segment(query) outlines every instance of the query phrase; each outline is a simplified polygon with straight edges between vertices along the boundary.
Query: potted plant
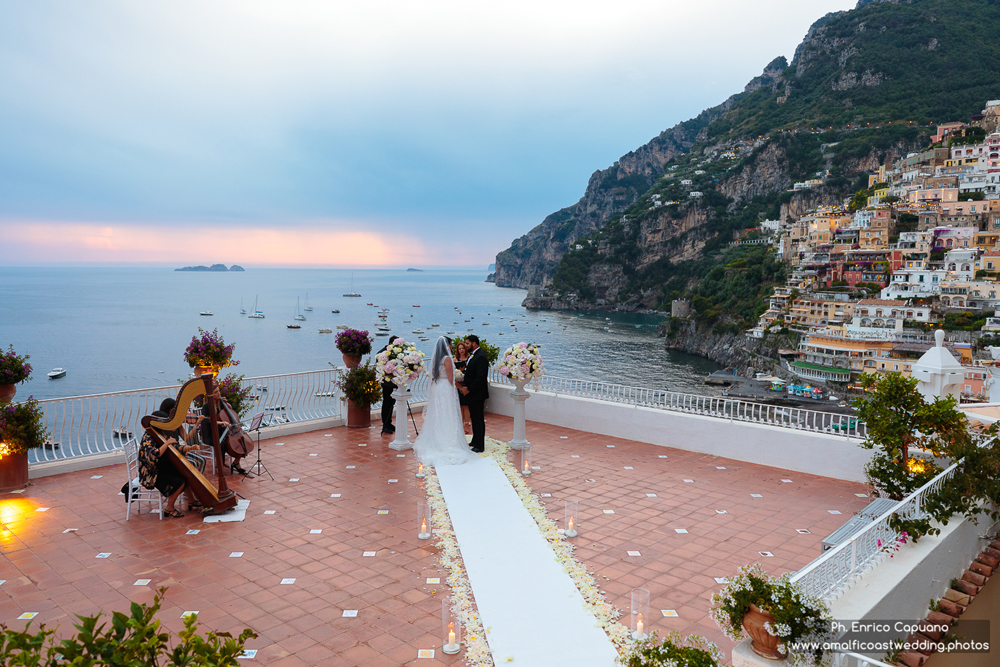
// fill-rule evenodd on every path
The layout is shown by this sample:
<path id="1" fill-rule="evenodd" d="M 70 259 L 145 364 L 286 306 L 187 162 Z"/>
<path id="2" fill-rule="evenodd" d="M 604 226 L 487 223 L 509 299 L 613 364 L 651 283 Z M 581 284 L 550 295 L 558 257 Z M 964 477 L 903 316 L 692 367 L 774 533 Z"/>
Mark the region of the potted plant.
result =
<path id="1" fill-rule="evenodd" d="M 713 594 L 711 616 L 719 628 L 735 642 L 745 639 L 744 631 L 752 639 L 751 650 L 767 659 L 782 660 L 791 655 L 795 664 L 821 664 L 825 652 L 822 648 L 824 641 L 829 641 L 832 621 L 828 607 L 820 598 L 805 594 L 798 586 L 791 583 L 789 573 L 776 578 L 769 575 L 758 563 L 740 567 L 722 590 Z M 798 644 L 809 643 L 817 647 L 804 653 L 790 652 L 790 643 Z"/>
<path id="2" fill-rule="evenodd" d="M 210 332 L 204 330 L 199 327 L 199 336 L 193 336 L 184 354 L 184 360 L 191 368 L 196 369 L 196 374 L 201 375 L 207 373 L 217 374 L 223 368 L 237 365 L 241 362 L 232 359 L 235 344 L 226 345 L 218 330 L 214 329 Z"/>
<path id="3" fill-rule="evenodd" d="M 665 667 L 669 665 L 675 667 L 722 667 L 725 655 L 715 644 L 698 635 L 693 635 L 686 637 L 675 631 L 670 633 L 663 640 L 659 640 L 655 632 L 648 637 L 629 646 L 619 660 L 622 667 Z"/>
<path id="4" fill-rule="evenodd" d="M 249 411 L 253 404 L 253 390 L 251 386 L 243 384 L 244 376 L 240 375 L 229 374 L 218 382 L 221 397 L 226 400 L 241 418 Z"/>
<path id="5" fill-rule="evenodd" d="M 365 355 L 370 353 L 372 349 L 372 339 L 367 330 L 360 330 L 349 328 L 340 332 L 336 335 L 335 342 L 336 347 L 342 354 L 345 365 L 349 368 L 356 366 L 360 364 L 361 358 Z"/>
<path id="6" fill-rule="evenodd" d="M 543 362 L 538 347 L 533 344 L 522 342 L 509 347 L 501 358 L 498 373 L 520 387 L 534 378 L 536 390 L 540 379 L 545 373 Z"/>
<path id="7" fill-rule="evenodd" d="M 28 451 L 43 446 L 48 436 L 44 421 L 44 414 L 39 404 L 32 396 L 27 401 L 20 403 L 10 403 L 0 406 L 0 491 L 23 487 L 28 483 Z"/>
<path id="8" fill-rule="evenodd" d="M 11 401 L 16 393 L 16 385 L 27 381 L 31 378 L 32 368 L 27 361 L 31 355 L 19 356 L 11 344 L 7 353 L 0 350 L 0 404 Z"/>
<path id="9" fill-rule="evenodd" d="M 376 368 L 369 362 L 348 367 L 337 380 L 336 385 L 348 403 L 347 427 L 352 428 L 368 428 L 370 424 L 371 406 L 382 399 L 381 383 L 378 381 Z"/>

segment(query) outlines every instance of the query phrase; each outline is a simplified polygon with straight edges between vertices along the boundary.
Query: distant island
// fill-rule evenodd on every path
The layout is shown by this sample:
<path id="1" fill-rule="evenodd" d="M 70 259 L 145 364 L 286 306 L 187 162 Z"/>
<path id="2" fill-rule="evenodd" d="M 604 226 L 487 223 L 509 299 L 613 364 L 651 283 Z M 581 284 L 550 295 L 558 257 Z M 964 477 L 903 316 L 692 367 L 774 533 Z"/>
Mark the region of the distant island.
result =
<path id="1" fill-rule="evenodd" d="M 415 268 L 407 268 L 406 271 L 409 272 L 423 272 L 423 270 Z"/>
<path id="2" fill-rule="evenodd" d="M 175 271 L 196 272 L 242 272 L 246 270 L 243 267 L 235 264 L 228 268 L 223 264 L 215 264 L 209 267 L 201 265 L 197 266 L 191 266 L 175 269 Z"/>

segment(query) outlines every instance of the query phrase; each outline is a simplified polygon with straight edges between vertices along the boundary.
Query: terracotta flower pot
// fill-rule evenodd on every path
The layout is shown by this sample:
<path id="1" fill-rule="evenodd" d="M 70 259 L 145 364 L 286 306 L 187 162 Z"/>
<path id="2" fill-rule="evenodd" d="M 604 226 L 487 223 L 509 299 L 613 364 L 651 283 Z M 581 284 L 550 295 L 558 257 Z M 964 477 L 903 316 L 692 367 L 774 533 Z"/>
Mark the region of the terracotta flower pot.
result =
<path id="1" fill-rule="evenodd" d="M 362 359 L 362 355 L 351 355 L 344 353 L 342 355 L 345 364 L 348 368 L 352 368 L 358 366 Z"/>
<path id="2" fill-rule="evenodd" d="M 17 388 L 16 384 L 0 384 L 0 405 L 12 401 L 16 393 Z"/>
<path id="3" fill-rule="evenodd" d="M 28 484 L 28 457 L 27 453 L 19 453 L 17 454 L 9 454 L 3 455 L 0 459 L 0 492 L 21 488 Z"/>
<path id="4" fill-rule="evenodd" d="M 752 640 L 751 648 L 755 653 L 767 659 L 774 660 L 784 660 L 787 656 L 778 652 L 777 647 L 781 641 L 779 637 L 771 636 L 764 627 L 764 623 L 768 622 L 773 625 L 775 621 L 773 616 L 752 604 L 749 611 L 744 615 L 742 626 Z"/>
<path id="5" fill-rule="evenodd" d="M 351 401 L 348 401 L 348 405 L 347 424 L 348 428 L 369 428 L 371 421 L 371 409 L 370 405 L 358 405 Z"/>
<path id="6" fill-rule="evenodd" d="M 217 376 L 219 371 L 211 366 L 197 366 L 194 371 L 196 376 L 200 377 L 205 374 L 212 374 L 213 376 Z"/>

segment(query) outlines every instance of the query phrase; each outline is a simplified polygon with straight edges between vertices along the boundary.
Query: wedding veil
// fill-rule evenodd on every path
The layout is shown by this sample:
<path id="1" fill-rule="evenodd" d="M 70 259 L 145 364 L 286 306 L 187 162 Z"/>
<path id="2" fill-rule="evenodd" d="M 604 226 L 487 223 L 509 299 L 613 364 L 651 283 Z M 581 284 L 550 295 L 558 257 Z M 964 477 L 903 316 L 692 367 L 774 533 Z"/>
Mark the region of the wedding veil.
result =
<path id="1" fill-rule="evenodd" d="M 436 380 L 440 378 L 441 370 L 441 365 L 444 358 L 451 357 L 451 346 L 447 337 L 441 336 L 436 343 L 432 359 L 432 379 Z"/>

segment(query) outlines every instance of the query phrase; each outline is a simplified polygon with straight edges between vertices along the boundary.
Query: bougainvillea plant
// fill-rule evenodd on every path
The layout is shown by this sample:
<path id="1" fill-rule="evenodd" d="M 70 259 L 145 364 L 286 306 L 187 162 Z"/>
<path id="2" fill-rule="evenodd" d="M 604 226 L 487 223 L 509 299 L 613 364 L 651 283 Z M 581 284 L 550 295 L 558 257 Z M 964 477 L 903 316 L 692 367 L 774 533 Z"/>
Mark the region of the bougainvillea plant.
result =
<path id="1" fill-rule="evenodd" d="M 342 354 L 359 357 L 370 353 L 372 349 L 372 339 L 367 330 L 360 330 L 349 328 L 340 332 L 336 335 L 335 344 L 337 348 Z"/>
<path id="2" fill-rule="evenodd" d="M 0 350 L 0 384 L 16 384 L 26 382 L 30 377 L 33 369 L 28 362 L 30 355 L 19 356 L 16 352 L 11 344 L 7 353 Z"/>
<path id="3" fill-rule="evenodd" d="M 218 370 L 226 367 L 239 365 L 240 361 L 232 359 L 236 344 L 226 344 L 216 328 L 209 332 L 199 328 L 199 335 L 192 338 L 184 354 L 184 360 L 192 368 L 199 366 L 207 366 Z"/>

